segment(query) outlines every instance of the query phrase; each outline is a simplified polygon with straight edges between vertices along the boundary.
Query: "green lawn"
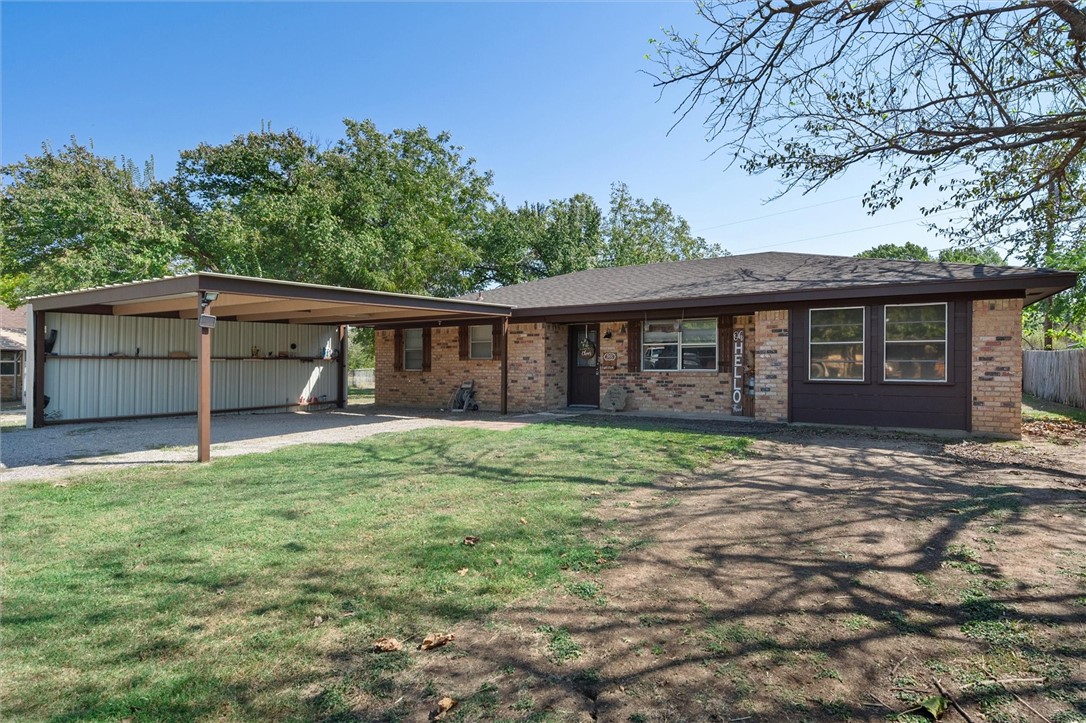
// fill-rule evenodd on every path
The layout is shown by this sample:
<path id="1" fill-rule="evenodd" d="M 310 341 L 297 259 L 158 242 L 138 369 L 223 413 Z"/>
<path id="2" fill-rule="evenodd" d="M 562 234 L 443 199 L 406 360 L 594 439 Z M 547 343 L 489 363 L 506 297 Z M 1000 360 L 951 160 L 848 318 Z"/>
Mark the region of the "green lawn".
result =
<path id="1" fill-rule="evenodd" d="M 1022 412 L 1024 421 L 1058 421 L 1071 420 L 1086 424 L 1086 410 L 1073 407 L 1027 395 L 1022 396 Z"/>
<path id="2" fill-rule="evenodd" d="M 748 440 L 662 428 L 625 428 L 591 420 L 529 426 L 508 432 L 445 428 L 374 437 L 357 444 L 294 447 L 274 453 L 222 459 L 202 467 L 138 468 L 71 480 L 61 487 L 47 482 L 0 487 L 3 528 L 3 624 L 0 628 L 0 715 L 6 719 L 120 720 L 260 719 L 303 720 L 344 715 L 367 701 L 386 707 L 391 674 L 411 663 L 408 655 L 368 653 L 372 640 L 385 634 L 417 642 L 426 633 L 498 609 L 560 580 L 565 570 L 589 568 L 616 557 L 630 540 L 598 527 L 592 511 L 600 499 L 743 450 Z M 468 534 L 481 538 L 474 547 L 462 544 Z"/>
<path id="3" fill-rule="evenodd" d="M 350 387 L 348 391 L 348 403 L 352 405 L 373 403 L 375 396 L 375 390 L 371 388 Z"/>

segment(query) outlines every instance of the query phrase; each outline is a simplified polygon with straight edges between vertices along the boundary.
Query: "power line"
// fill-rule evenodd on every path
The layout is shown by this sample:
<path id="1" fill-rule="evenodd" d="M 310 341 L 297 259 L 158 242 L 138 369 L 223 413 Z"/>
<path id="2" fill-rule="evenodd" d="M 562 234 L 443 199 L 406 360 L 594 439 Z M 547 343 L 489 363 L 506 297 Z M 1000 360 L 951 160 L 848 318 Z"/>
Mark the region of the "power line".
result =
<path id="1" fill-rule="evenodd" d="M 829 238 L 870 230 L 908 223 L 946 215 L 958 211 L 958 208 L 945 211 L 929 215 L 863 227 L 793 240 L 754 247 L 745 248 L 736 250 L 739 252 L 745 252 L 804 242 Z"/>
<path id="2" fill-rule="evenodd" d="M 775 217 L 810 209 L 863 197 L 864 194 L 858 194 L 852 196 L 831 200 L 783 211 L 779 211 L 755 217 L 748 218 L 707 227 L 700 228 L 694 230 L 695 233 L 742 224 Z"/>

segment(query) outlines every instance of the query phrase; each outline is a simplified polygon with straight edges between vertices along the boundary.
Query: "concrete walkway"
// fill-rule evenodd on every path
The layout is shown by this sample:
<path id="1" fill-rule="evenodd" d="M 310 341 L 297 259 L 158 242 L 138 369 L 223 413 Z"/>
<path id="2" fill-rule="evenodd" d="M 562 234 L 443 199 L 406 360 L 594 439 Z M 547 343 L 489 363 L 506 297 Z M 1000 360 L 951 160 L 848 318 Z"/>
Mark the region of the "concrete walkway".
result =
<path id="1" fill-rule="evenodd" d="M 11 428 L 22 420 L 13 414 L 4 414 L 1 422 L 6 430 L 0 433 L 0 477 L 5 482 L 28 480 L 57 480 L 77 474 L 137 465 L 194 463 L 196 452 L 196 428 L 194 416 L 50 426 L 33 430 Z M 406 431 L 439 426 L 464 425 L 497 430 L 514 429 L 528 424 L 574 416 L 570 414 L 499 415 L 490 413 L 457 414 L 382 410 L 372 405 L 358 405 L 329 411 L 214 416 L 212 422 L 212 458 L 270 451 L 297 444 L 330 443 L 350 443 L 375 434 Z"/>

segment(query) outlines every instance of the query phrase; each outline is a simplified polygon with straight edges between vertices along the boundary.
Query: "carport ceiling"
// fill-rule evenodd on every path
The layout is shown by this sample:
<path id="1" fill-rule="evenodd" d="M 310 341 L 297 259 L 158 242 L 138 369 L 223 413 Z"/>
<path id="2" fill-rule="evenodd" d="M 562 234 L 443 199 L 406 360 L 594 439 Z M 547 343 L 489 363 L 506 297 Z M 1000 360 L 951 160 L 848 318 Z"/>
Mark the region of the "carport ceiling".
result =
<path id="1" fill-rule="evenodd" d="M 510 316 L 510 307 L 497 304 L 278 281 L 211 273 L 196 273 L 186 275 L 43 296 L 32 299 L 33 310 L 114 315 L 195 319 L 199 313 L 199 301 L 206 292 L 219 295 L 207 311 L 220 319 L 253 322 L 364 326 L 405 321 L 433 321 Z"/>

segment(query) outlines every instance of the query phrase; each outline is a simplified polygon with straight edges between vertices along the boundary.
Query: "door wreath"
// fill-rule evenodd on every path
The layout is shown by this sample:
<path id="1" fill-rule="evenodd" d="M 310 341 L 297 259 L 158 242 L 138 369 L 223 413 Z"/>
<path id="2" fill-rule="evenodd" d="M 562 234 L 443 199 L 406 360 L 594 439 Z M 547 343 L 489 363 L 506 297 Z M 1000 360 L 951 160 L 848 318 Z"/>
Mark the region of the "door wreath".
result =
<path id="1" fill-rule="evenodd" d="M 591 340 L 586 338 L 579 343 L 579 356 L 583 359 L 588 360 L 594 358 L 596 355 L 596 346 Z"/>

